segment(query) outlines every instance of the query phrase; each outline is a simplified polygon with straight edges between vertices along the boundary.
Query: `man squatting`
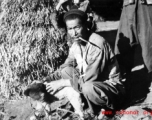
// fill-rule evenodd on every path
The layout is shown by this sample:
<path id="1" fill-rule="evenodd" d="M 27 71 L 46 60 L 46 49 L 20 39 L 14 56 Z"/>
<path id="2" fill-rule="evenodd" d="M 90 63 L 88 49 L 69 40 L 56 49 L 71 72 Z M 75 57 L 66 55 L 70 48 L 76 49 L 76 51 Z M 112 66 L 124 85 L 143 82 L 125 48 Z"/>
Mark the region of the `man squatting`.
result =
<path id="1" fill-rule="evenodd" d="M 65 62 L 61 67 L 61 69 L 48 76 L 44 81 L 47 91 L 53 94 L 59 89 L 65 87 L 70 87 L 76 91 L 84 96 L 86 100 L 89 107 L 89 112 L 96 116 L 100 113 L 101 109 L 108 110 L 113 110 L 119 108 L 123 100 L 125 93 L 125 89 L 121 81 L 121 77 L 119 69 L 119 66 L 111 47 L 105 39 L 97 34 L 92 32 L 88 31 L 86 24 L 87 20 L 87 14 L 82 11 L 77 9 L 73 9 L 64 14 L 64 21 L 66 25 L 67 29 L 67 33 L 72 37 L 73 43 L 69 50 L 69 54 Z"/>

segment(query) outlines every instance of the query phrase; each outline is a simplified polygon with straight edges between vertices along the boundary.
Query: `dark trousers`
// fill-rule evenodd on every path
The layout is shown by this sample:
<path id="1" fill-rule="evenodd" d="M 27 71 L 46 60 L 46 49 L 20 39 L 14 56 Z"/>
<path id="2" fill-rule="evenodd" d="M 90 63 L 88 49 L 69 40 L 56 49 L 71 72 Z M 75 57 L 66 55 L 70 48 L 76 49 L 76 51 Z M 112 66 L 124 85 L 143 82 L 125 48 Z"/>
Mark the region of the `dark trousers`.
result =
<path id="1" fill-rule="evenodd" d="M 120 85 L 112 86 L 107 83 L 106 83 L 99 81 L 88 81 L 84 83 L 80 81 L 79 80 L 79 71 L 72 67 L 66 67 L 61 70 L 61 75 L 63 79 L 70 79 L 71 81 L 72 87 L 77 91 L 81 93 L 82 93 L 86 100 L 89 107 L 92 112 L 92 113 L 96 113 L 100 111 L 102 109 L 100 108 L 111 109 L 115 109 L 119 108 L 119 107 L 123 101 L 124 95 L 123 97 L 124 88 Z"/>
<path id="2" fill-rule="evenodd" d="M 138 44 L 141 46 L 142 50 L 142 55 L 144 62 L 144 63 L 147 68 L 149 72 L 152 72 L 152 39 L 152 5 L 142 4 L 139 2 L 142 0 L 135 0 L 135 2 L 134 4 L 130 4 L 123 6 L 122 14 L 121 15 L 119 27 L 115 43 L 115 53 L 118 57 L 118 61 L 128 72 L 131 68 L 132 70 L 134 59 L 134 48 L 132 48 Z M 128 1 L 126 0 L 123 2 Z"/>

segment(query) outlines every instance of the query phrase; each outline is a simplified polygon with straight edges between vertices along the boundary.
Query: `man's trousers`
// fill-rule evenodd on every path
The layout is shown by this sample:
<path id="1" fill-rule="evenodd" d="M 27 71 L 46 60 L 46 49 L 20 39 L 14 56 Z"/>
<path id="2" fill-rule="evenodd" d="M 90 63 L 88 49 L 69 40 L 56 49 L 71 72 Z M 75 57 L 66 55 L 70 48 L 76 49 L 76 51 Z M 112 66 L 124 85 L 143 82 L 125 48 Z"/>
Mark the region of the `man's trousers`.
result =
<path id="1" fill-rule="evenodd" d="M 106 81 L 107 82 L 101 82 L 100 80 L 96 81 L 88 81 L 84 83 L 81 81 L 79 81 L 80 74 L 79 73 L 75 68 L 71 67 L 66 67 L 61 70 L 61 75 L 63 79 L 70 79 L 72 87 L 77 91 L 80 93 L 82 93 L 85 98 L 92 113 L 96 113 L 100 111 L 102 108 L 109 109 L 116 109 L 120 108 L 120 107 L 124 101 L 124 95 L 125 91 L 123 86 L 119 84 L 113 85 Z"/>

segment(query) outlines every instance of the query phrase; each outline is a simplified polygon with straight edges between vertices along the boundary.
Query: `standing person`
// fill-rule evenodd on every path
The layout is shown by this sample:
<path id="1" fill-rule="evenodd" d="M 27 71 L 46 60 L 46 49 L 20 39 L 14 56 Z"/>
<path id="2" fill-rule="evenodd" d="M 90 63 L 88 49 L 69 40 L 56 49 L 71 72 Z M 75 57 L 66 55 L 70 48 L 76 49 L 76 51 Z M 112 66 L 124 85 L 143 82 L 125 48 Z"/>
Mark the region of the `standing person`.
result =
<path id="1" fill-rule="evenodd" d="M 90 4 L 89 0 L 59 0 L 58 4 L 56 6 L 56 10 L 59 11 L 60 9 L 64 11 L 65 12 L 66 12 L 73 8 L 73 7 L 78 9 L 82 10 L 82 11 L 87 13 L 90 12 L 91 8 L 90 10 L 89 2 Z"/>
<path id="2" fill-rule="evenodd" d="M 56 71 L 45 79 L 44 82 L 48 91 L 52 94 L 55 92 L 59 89 L 65 87 L 73 87 L 75 91 L 79 92 L 77 93 L 83 94 L 86 100 L 89 107 L 89 110 L 92 115 L 92 119 L 99 113 L 101 109 L 107 110 L 109 109 L 111 110 L 116 109 L 122 104 L 125 93 L 125 89 L 121 81 L 121 77 L 118 64 L 114 54 L 110 46 L 104 38 L 95 33 L 88 31 L 86 24 L 85 24 L 87 20 L 87 15 L 83 11 L 76 9 L 75 9 L 68 11 L 64 16 L 64 20 L 66 24 L 67 29 L 67 33 L 71 36 L 72 40 L 74 41 L 69 51 L 69 53 L 68 57 L 63 65 L 62 65 L 60 70 Z"/>
<path id="3" fill-rule="evenodd" d="M 142 50 L 142 55 L 144 62 L 145 65 L 149 73 L 151 73 L 152 71 L 152 27 L 152 0 L 124 0 L 124 2 L 121 16 L 120 21 L 119 27 L 116 39 L 115 48 L 115 53 L 118 57 L 118 61 L 126 73 L 130 73 L 133 66 L 133 65 L 134 59 L 133 61 L 134 54 L 134 50 L 135 50 L 137 45 L 140 45 Z"/>
<path id="4" fill-rule="evenodd" d="M 66 12 L 70 10 L 72 5 L 72 0 L 59 0 L 58 4 L 56 6 L 56 10 L 59 11 Z"/>
<path id="5" fill-rule="evenodd" d="M 93 14 L 92 9 L 91 9 L 89 0 L 59 0 L 58 4 L 56 6 L 56 10 L 62 12 L 60 13 L 64 13 L 70 10 L 71 9 L 77 9 L 81 10 L 86 13 L 87 13 L 88 17 L 88 21 L 87 19 L 88 23 L 88 29 L 96 30 L 94 29 L 96 29 L 95 26 L 96 28 L 93 18 Z"/>

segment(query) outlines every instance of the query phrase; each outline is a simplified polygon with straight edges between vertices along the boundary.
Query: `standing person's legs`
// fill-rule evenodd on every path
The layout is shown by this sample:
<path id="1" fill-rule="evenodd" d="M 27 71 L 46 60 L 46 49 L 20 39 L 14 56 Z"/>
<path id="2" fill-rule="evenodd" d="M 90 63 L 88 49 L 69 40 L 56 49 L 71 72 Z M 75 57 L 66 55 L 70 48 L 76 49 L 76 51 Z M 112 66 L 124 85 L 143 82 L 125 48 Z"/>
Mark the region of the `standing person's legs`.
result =
<path id="1" fill-rule="evenodd" d="M 151 53 L 152 49 L 152 13 L 151 15 L 152 9 L 152 5 L 140 4 L 139 2 L 137 12 L 137 27 L 139 42 L 141 46 L 142 50 L 142 55 L 144 63 L 148 71 L 149 80 L 149 84 L 150 88 L 149 86 L 150 91 L 152 91 L 152 51 Z"/>
<path id="2" fill-rule="evenodd" d="M 152 39 L 151 41 L 152 37 L 152 13 L 151 15 L 152 9 L 152 5 L 140 4 L 139 2 L 137 12 L 137 29 L 139 42 L 141 46 L 142 50 L 142 56 L 147 69 L 148 69 L 148 72 L 152 72 L 152 51 L 151 53 L 152 49 Z"/>
<path id="3" fill-rule="evenodd" d="M 120 22 L 116 38 L 114 51 L 117 58 L 118 62 L 119 63 L 122 74 L 126 74 L 130 73 L 132 68 L 133 68 L 134 60 L 134 46 L 138 44 L 137 34 L 136 29 L 136 15 L 135 10 L 136 12 L 137 2 L 139 0 L 136 0 L 135 4 L 125 5 L 124 4 L 123 9 L 121 15 Z"/>

